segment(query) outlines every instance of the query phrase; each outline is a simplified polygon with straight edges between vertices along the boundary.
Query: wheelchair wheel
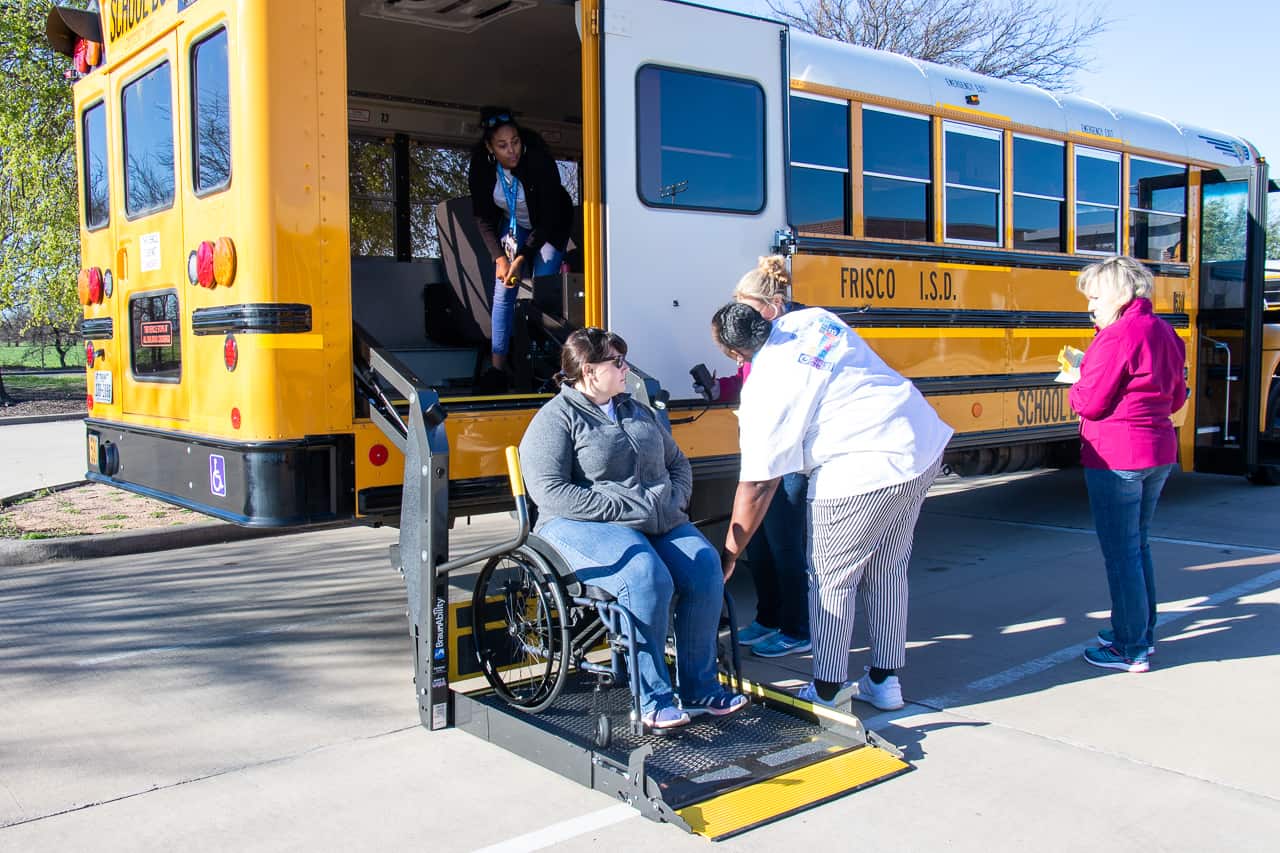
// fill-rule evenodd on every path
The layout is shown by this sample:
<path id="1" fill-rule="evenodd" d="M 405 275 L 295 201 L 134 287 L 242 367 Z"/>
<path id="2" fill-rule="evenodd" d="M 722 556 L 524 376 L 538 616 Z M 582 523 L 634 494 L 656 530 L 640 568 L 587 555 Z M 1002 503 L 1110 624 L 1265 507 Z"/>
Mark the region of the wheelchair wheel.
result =
<path id="1" fill-rule="evenodd" d="M 515 708 L 531 713 L 543 711 L 554 702 L 563 687 L 568 668 L 569 631 L 565 623 L 566 606 L 560 585 L 538 556 L 522 548 L 489 560 L 477 579 L 472 602 L 473 634 L 476 652 L 483 674 L 496 693 Z"/>

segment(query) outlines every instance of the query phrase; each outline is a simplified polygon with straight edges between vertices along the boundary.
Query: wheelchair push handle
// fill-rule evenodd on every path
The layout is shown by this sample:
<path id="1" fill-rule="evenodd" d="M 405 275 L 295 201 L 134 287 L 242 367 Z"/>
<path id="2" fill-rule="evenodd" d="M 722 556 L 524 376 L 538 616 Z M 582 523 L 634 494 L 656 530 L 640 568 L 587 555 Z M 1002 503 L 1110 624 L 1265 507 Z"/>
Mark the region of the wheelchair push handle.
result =
<path id="1" fill-rule="evenodd" d="M 519 529 L 514 537 L 494 545 L 471 553 L 437 566 L 436 570 L 437 574 L 443 574 L 519 548 L 525 543 L 531 528 L 531 519 L 521 471 L 518 449 L 509 445 L 505 450 L 512 493 L 515 500 L 515 506 Z"/>

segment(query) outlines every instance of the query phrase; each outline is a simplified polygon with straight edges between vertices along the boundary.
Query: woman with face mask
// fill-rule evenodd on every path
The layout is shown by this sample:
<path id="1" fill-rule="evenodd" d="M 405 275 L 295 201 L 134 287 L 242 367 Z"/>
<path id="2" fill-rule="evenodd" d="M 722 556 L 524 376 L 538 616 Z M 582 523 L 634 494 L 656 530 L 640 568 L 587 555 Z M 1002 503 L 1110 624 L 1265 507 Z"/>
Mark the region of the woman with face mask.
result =
<path id="1" fill-rule="evenodd" d="M 473 149 L 468 180 L 479 233 L 494 262 L 495 276 L 492 316 L 492 364 L 499 370 L 506 370 L 516 292 L 523 278 L 557 274 L 569 239 L 573 214 L 572 200 L 560 182 L 556 160 L 539 135 L 517 125 L 509 108 L 485 107 L 480 114 L 482 137 Z"/>

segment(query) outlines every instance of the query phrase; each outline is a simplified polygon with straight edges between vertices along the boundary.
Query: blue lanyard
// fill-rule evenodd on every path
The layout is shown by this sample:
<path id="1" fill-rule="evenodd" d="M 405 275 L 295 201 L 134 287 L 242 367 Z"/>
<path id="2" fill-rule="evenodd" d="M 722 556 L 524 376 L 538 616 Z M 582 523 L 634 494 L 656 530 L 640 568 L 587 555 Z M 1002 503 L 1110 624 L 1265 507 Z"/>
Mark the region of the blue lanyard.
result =
<path id="1" fill-rule="evenodd" d="M 498 165 L 497 170 L 504 196 L 507 202 L 509 214 L 509 232 L 514 239 L 517 234 L 517 207 L 519 183 L 513 174 L 509 183 L 502 165 Z"/>

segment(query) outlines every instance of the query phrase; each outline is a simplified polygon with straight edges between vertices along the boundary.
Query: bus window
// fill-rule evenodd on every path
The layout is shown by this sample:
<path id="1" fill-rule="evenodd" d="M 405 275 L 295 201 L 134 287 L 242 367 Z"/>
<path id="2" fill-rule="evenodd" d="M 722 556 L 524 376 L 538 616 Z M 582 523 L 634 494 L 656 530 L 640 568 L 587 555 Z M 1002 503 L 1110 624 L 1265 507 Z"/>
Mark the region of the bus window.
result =
<path id="1" fill-rule="evenodd" d="M 350 238 L 352 255 L 356 257 L 375 257 L 392 258 L 396 257 L 395 236 L 395 168 L 394 145 L 393 140 L 351 136 L 349 148 L 350 187 Z"/>
<path id="2" fill-rule="evenodd" d="M 1065 147 L 1064 143 L 1015 135 L 1013 141 L 1013 231 L 1014 249 L 1064 252 L 1065 218 Z"/>
<path id="3" fill-rule="evenodd" d="M 790 103 L 790 223 L 796 230 L 841 235 L 849 233 L 849 109 L 848 102 L 802 95 L 791 95 Z"/>
<path id="4" fill-rule="evenodd" d="M 166 61 L 126 86 L 122 90 L 123 142 L 125 165 L 125 196 L 126 212 L 130 219 L 172 206 L 175 191 L 170 64 Z"/>
<path id="5" fill-rule="evenodd" d="M 106 156 L 107 148 L 105 114 L 105 103 L 100 101 L 84 111 L 82 123 L 84 192 L 85 225 L 88 230 L 96 230 L 109 222 L 109 195 Z"/>
<path id="6" fill-rule="evenodd" d="M 181 377 L 181 341 L 179 303 L 175 291 L 134 295 L 129 300 L 131 368 L 135 379 L 142 380 L 177 382 Z"/>
<path id="7" fill-rule="evenodd" d="M 231 150 L 227 31 L 221 29 L 193 46 L 191 59 L 193 136 L 192 141 L 192 168 L 195 192 L 198 196 L 228 187 L 231 176 Z"/>
<path id="8" fill-rule="evenodd" d="M 638 192 L 643 203 L 652 206 L 757 214 L 765 205 L 765 122 L 763 89 L 754 82 L 645 65 L 637 74 L 637 133 Z"/>
<path id="9" fill-rule="evenodd" d="M 1120 154 L 1077 146 L 1076 151 L 1076 250 L 1083 253 L 1114 254 L 1119 252 Z"/>
<path id="10" fill-rule="evenodd" d="M 469 195 L 468 176 L 470 157 L 466 151 L 435 146 L 412 140 L 408 147 L 409 173 L 410 232 L 414 260 L 441 258 L 434 213 L 438 202 Z"/>
<path id="11" fill-rule="evenodd" d="M 931 184 L 930 122 L 927 118 L 864 105 L 862 115 L 864 186 L 863 207 L 866 237 L 924 241 L 929 239 Z"/>
<path id="12" fill-rule="evenodd" d="M 1000 131 L 946 121 L 943 136 L 945 184 L 944 206 L 945 240 L 953 242 L 1000 246 L 1002 241 L 1003 140 Z"/>
<path id="13" fill-rule="evenodd" d="M 1187 170 L 1184 166 L 1131 156 L 1129 178 L 1130 232 L 1129 241 L 1129 254 L 1137 258 L 1159 261 L 1185 261 L 1184 246 L 1185 242 Z"/>

